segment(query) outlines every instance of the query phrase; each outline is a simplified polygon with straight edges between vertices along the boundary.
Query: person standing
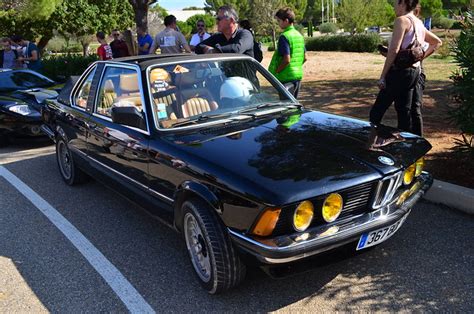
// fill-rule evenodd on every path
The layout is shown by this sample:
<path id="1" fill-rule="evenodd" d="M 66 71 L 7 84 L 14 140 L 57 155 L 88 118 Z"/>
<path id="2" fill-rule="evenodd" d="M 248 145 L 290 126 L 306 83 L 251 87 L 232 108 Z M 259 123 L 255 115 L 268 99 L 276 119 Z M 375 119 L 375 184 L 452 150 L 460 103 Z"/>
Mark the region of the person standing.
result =
<path id="1" fill-rule="evenodd" d="M 212 53 L 238 53 L 247 55 L 253 58 L 254 57 L 253 48 L 253 36 L 249 31 L 238 27 L 238 15 L 235 10 L 235 9 L 228 5 L 226 5 L 219 8 L 216 19 L 217 23 L 218 32 L 196 46 L 195 51 L 197 54 Z"/>
<path id="2" fill-rule="evenodd" d="M 105 33 L 100 31 L 96 34 L 97 41 L 101 44 L 100 45 L 97 49 L 97 55 L 99 56 L 99 60 L 108 60 L 113 58 L 113 55 L 112 50 L 110 46 L 105 39 Z"/>
<path id="3" fill-rule="evenodd" d="M 176 30 L 176 17 L 172 15 L 169 15 L 164 18 L 165 29 L 157 34 L 149 51 L 150 54 L 154 54 L 157 48 L 160 48 L 162 54 L 174 54 L 182 53 L 184 48 L 185 52 L 191 53 L 191 50 L 185 39 L 184 35 L 180 32 Z"/>
<path id="4" fill-rule="evenodd" d="M 110 43 L 110 47 L 112 51 L 113 58 L 117 58 L 130 56 L 126 42 L 121 38 L 121 34 L 118 30 L 114 29 L 112 32 L 113 41 Z"/>
<path id="5" fill-rule="evenodd" d="M 24 56 L 18 57 L 18 61 L 27 64 L 28 69 L 38 72 L 41 72 L 42 68 L 42 64 L 39 50 L 37 46 L 33 43 L 22 38 L 21 36 L 16 35 L 11 37 L 11 41 L 20 46 L 25 47 L 25 51 Z"/>
<path id="6" fill-rule="evenodd" d="M 411 115 L 413 98 L 415 87 L 419 80 L 421 62 L 417 62 L 409 67 L 400 67 L 395 64 L 396 57 L 400 50 L 410 48 L 416 39 L 423 46 L 426 41 L 429 45 L 427 49 L 424 53 L 423 59 L 429 57 L 442 43 L 438 37 L 426 29 L 421 21 L 413 14 L 419 0 L 396 0 L 395 5 L 395 10 L 397 17 L 395 20 L 392 39 L 388 49 L 387 55 L 381 75 L 378 84 L 380 90 L 375 102 L 370 111 L 370 122 L 375 126 L 379 125 L 386 111 L 394 101 L 397 114 L 398 128 L 405 131 L 412 132 L 412 126 Z"/>
<path id="7" fill-rule="evenodd" d="M 203 41 L 207 39 L 211 36 L 210 34 L 206 32 L 206 26 L 204 20 L 201 19 L 197 21 L 196 25 L 197 29 L 197 33 L 193 34 L 190 41 L 190 49 L 195 52 L 195 47 Z"/>
<path id="8" fill-rule="evenodd" d="M 150 47 L 152 46 L 153 42 L 153 38 L 149 35 L 144 27 L 137 27 L 138 53 L 138 55 L 145 55 L 149 54 Z"/>
<path id="9" fill-rule="evenodd" d="M 8 68 L 12 69 L 14 68 L 18 68 L 19 66 L 18 60 L 19 54 L 17 50 L 12 49 L 11 40 L 8 38 L 2 38 L 1 43 L 3 47 L 3 50 L 0 50 L 0 67 L 3 68 Z"/>
<path id="10" fill-rule="evenodd" d="M 289 8 L 282 8 L 276 12 L 275 17 L 280 27 L 283 31 L 278 41 L 278 47 L 275 51 L 268 69 L 279 81 L 286 86 L 296 99 L 298 96 L 303 76 L 303 65 L 306 60 L 306 53 L 304 39 L 303 35 L 295 29 L 294 25 L 295 17 L 295 13 Z"/>

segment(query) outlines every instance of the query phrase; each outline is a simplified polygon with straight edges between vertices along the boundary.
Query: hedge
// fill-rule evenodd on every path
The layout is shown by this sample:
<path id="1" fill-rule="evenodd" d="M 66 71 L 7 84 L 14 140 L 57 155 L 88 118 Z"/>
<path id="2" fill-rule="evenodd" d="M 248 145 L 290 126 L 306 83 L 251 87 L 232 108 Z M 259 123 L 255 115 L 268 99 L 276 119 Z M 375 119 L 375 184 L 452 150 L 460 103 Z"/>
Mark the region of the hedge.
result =
<path id="1" fill-rule="evenodd" d="M 309 51 L 333 51 L 356 52 L 372 52 L 376 51 L 378 45 L 382 43 L 382 38 L 377 34 L 358 34 L 354 35 L 330 35 L 311 38 L 306 39 L 306 49 Z"/>
<path id="2" fill-rule="evenodd" d="M 46 58 L 42 59 L 43 65 L 43 69 L 42 73 L 48 77 L 58 82 L 65 82 L 70 76 L 82 74 L 84 71 L 90 64 L 98 59 L 97 55 L 84 56 L 80 55 L 67 54 L 65 55 L 51 55 Z"/>

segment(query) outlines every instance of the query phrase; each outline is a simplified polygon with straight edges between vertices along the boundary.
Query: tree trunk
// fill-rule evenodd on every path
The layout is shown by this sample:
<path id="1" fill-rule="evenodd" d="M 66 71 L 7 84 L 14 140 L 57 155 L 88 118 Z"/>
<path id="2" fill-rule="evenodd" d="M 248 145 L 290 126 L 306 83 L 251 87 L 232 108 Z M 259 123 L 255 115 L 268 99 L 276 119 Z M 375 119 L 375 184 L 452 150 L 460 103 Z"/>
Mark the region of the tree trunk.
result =
<path id="1" fill-rule="evenodd" d="M 272 36 L 273 46 L 275 51 L 277 50 L 276 37 L 276 33 L 274 28 L 272 28 Z"/>
<path id="2" fill-rule="evenodd" d="M 130 0 L 130 2 L 134 10 L 135 18 L 135 22 L 137 27 L 141 27 L 145 29 L 146 31 L 148 28 L 148 19 L 147 21 L 148 10 L 149 6 L 148 1 L 138 0 L 134 1 Z"/>
<path id="3" fill-rule="evenodd" d="M 52 37 L 52 35 L 43 35 L 37 45 L 40 52 L 40 54 L 42 54 L 44 49 L 48 43 L 49 41 Z"/>
<path id="4" fill-rule="evenodd" d="M 90 43 L 88 42 L 81 42 L 82 47 L 83 51 L 83 56 L 88 56 L 89 54 L 89 47 Z"/>

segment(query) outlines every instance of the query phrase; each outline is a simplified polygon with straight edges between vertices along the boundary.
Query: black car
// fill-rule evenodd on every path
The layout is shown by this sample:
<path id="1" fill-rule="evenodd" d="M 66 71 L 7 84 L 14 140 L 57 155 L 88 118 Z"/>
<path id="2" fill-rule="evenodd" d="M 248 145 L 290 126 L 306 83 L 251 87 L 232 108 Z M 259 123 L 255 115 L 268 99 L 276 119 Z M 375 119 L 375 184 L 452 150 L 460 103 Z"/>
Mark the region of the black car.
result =
<path id="1" fill-rule="evenodd" d="M 245 276 L 245 261 L 255 260 L 263 264 L 285 264 L 352 243 L 355 250 L 364 249 L 380 243 L 392 236 L 401 226 L 415 203 L 431 185 L 432 177 L 423 170 L 423 157 L 432 146 L 422 137 L 381 126 L 375 127 L 364 121 L 303 108 L 279 82 L 255 60 L 245 55 L 173 55 L 133 57 L 110 61 L 97 62 L 90 66 L 67 94 L 47 103 L 43 113 L 44 129 L 56 143 L 57 161 L 61 175 L 67 184 L 79 183 L 89 176 L 105 183 L 147 209 L 183 234 L 192 264 L 203 287 L 211 293 L 218 293 L 237 285 Z"/>
<path id="2" fill-rule="evenodd" d="M 57 97 L 58 93 L 54 88 L 57 87 L 57 83 L 46 77 L 34 71 L 23 69 L 14 70 L 8 69 L 0 69 L 0 143 L 5 143 L 13 136 L 45 136 L 39 129 L 42 123 L 40 113 L 42 105 L 46 99 L 51 99 Z"/>

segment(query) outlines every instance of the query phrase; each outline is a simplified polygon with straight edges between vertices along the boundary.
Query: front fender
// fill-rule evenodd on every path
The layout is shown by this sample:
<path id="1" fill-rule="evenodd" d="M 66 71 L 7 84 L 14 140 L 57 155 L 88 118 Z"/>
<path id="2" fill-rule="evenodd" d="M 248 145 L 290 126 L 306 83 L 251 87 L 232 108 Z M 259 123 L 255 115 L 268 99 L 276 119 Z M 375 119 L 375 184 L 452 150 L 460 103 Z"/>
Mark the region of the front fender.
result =
<path id="1" fill-rule="evenodd" d="M 193 197 L 197 197 L 208 203 L 209 206 L 216 211 L 217 215 L 222 213 L 222 203 L 213 191 L 210 190 L 208 186 L 200 182 L 192 181 L 185 181 L 179 186 L 174 195 L 175 202 L 174 209 L 174 220 L 175 226 L 178 230 L 182 230 L 182 205 L 184 201 Z"/>

